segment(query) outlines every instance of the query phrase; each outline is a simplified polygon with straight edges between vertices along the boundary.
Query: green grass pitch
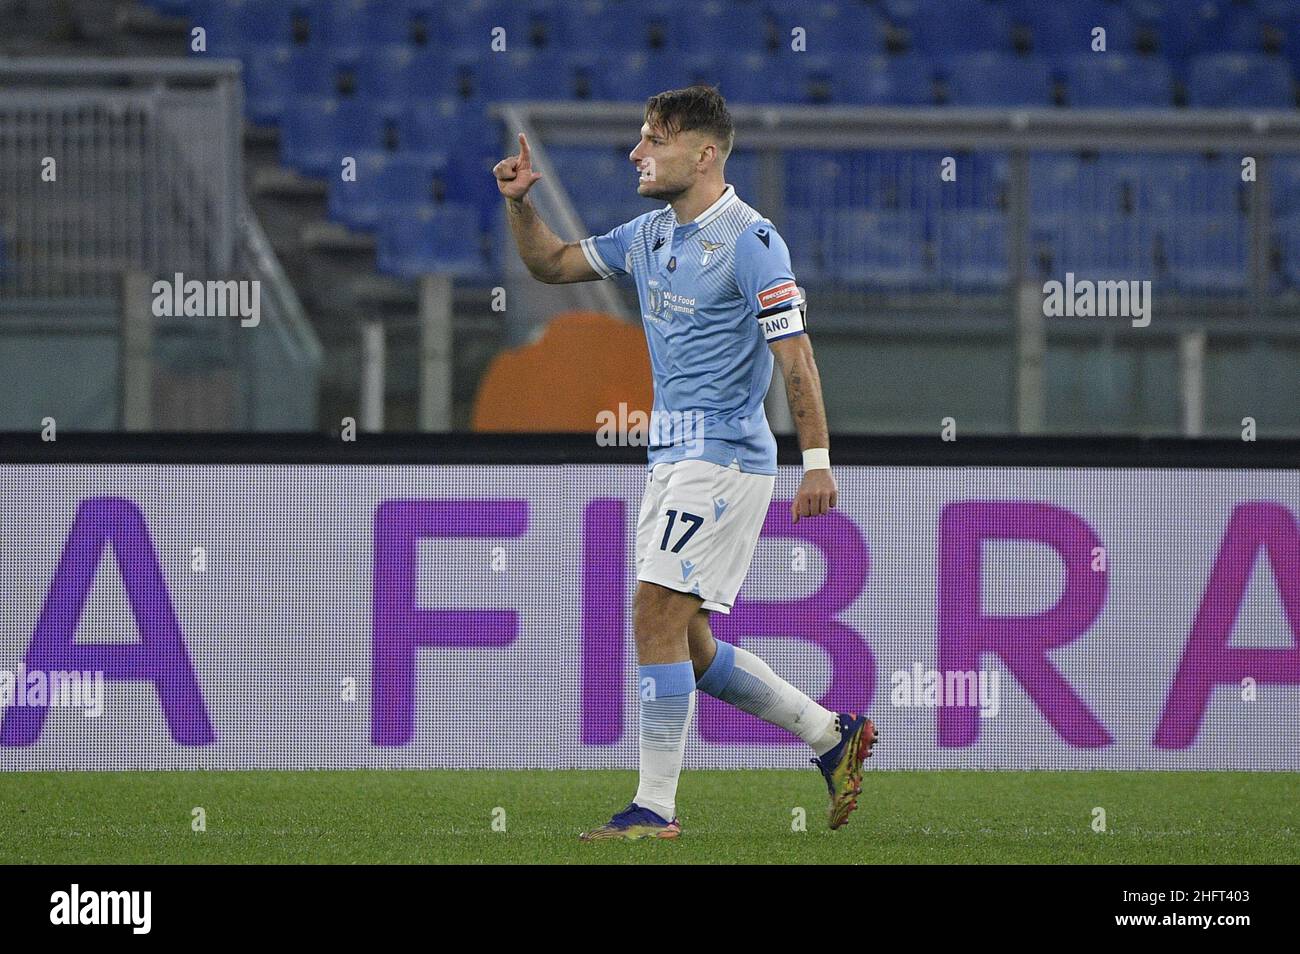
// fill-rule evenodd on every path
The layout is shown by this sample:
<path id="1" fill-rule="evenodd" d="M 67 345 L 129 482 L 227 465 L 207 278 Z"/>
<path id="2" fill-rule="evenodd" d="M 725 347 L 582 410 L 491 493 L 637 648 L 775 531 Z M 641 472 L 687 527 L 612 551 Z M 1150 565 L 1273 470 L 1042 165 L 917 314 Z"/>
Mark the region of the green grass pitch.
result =
<path id="1" fill-rule="evenodd" d="M 683 833 L 678 841 L 580 844 L 576 836 L 624 806 L 636 788 L 635 773 L 624 771 L 369 771 L 333 772 L 14 773 L 0 777 L 0 863 L 731 863 L 1298 863 L 1300 855 L 1300 775 L 1286 773 L 1062 772 L 868 772 L 859 809 L 844 830 L 826 830 L 826 793 L 818 773 L 811 771 L 687 771 L 678 794 Z M 1093 809 L 1105 808 L 1106 832 L 1093 831 Z M 194 808 L 204 808 L 207 831 L 193 831 Z M 807 831 L 795 831 L 799 807 L 806 811 Z"/>

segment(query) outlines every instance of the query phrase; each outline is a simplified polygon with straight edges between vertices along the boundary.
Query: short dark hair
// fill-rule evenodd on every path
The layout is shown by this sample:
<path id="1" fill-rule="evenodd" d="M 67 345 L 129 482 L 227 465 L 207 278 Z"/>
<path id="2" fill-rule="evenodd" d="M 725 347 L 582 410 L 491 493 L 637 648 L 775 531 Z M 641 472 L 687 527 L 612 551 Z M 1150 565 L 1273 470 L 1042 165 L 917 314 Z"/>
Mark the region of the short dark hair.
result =
<path id="1" fill-rule="evenodd" d="M 657 125 L 670 135 L 688 131 L 699 131 L 712 135 L 718 140 L 723 161 L 730 154 L 734 141 L 734 127 L 724 99 L 715 86 L 695 85 L 682 89 L 665 91 L 649 98 L 646 102 L 644 120 L 653 126 Z"/>

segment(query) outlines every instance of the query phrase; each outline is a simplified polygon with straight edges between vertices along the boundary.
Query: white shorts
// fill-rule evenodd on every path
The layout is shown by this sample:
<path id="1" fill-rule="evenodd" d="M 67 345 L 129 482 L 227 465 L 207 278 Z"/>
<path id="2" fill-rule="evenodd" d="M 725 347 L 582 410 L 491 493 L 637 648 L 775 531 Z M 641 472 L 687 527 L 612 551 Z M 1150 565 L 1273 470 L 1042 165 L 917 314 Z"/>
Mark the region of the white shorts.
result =
<path id="1" fill-rule="evenodd" d="M 729 468 L 704 460 L 690 459 L 656 464 L 649 473 L 639 515 L 636 542 L 638 579 L 703 597 L 702 609 L 729 613 L 750 564 L 771 501 L 776 477 L 741 472 L 735 463 Z"/>

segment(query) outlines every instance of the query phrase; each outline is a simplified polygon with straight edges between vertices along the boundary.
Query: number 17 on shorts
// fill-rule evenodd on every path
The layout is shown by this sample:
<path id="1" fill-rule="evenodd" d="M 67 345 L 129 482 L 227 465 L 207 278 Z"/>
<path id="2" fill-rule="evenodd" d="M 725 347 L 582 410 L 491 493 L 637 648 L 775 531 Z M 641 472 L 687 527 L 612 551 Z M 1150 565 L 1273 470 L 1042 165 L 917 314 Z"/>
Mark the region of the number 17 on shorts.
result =
<path id="1" fill-rule="evenodd" d="M 707 461 L 692 459 L 656 464 L 649 474 L 638 520 L 637 543 L 638 579 L 702 597 L 704 609 L 728 613 L 748 569 L 771 500 L 775 479 L 772 475 L 742 473 L 736 466 L 726 467 Z"/>

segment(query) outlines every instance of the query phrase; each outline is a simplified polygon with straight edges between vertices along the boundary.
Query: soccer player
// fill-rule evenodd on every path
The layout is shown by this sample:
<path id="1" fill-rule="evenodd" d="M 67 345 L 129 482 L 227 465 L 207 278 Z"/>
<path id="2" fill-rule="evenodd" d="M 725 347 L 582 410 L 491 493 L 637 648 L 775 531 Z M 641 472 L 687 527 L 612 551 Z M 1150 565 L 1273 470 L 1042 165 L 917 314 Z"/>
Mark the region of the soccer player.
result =
<path id="1" fill-rule="evenodd" d="M 696 688 L 797 735 L 811 747 L 830 794 L 829 827 L 844 825 L 860 794 L 863 764 L 878 736 L 866 715 L 830 712 L 779 676 L 755 654 L 713 638 L 709 613 L 729 613 L 750 563 L 773 494 L 777 450 L 762 404 L 777 360 L 782 370 L 803 454 L 804 476 L 791 508 L 792 521 L 824 514 L 836 505 L 837 487 L 830 469 L 828 432 L 819 380 L 787 247 L 771 222 L 745 203 L 725 181 L 724 167 L 735 137 L 725 101 L 715 87 L 695 86 L 654 95 L 646 102 L 639 142 L 628 156 L 638 172 L 638 194 L 667 203 L 601 235 L 566 244 L 543 223 L 526 195 L 537 180 L 525 135 L 519 134 L 519 152 L 493 168 L 519 254 L 534 278 L 547 283 L 581 282 L 630 273 L 636 282 L 655 380 L 648 471 L 636 536 L 638 583 L 634 603 L 634 627 L 640 674 L 640 781 L 633 802 L 604 825 L 582 835 L 583 840 L 677 838 L 676 792 Z"/>

